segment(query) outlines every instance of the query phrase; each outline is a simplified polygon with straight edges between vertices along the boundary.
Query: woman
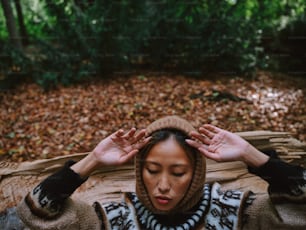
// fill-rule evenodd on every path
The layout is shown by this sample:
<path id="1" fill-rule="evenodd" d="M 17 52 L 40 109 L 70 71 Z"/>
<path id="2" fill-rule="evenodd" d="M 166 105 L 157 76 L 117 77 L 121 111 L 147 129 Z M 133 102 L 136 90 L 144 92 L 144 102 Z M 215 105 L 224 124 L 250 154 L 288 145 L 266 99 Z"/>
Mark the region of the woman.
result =
<path id="1" fill-rule="evenodd" d="M 275 229 L 306 229 L 305 193 L 305 170 L 300 167 L 290 165 L 260 152 L 239 136 L 211 125 L 203 125 L 198 132 L 185 120 L 175 116 L 170 116 L 159 119 L 148 126 L 146 130 L 137 131 L 133 128 L 127 132 L 120 130 L 101 141 L 91 153 L 77 163 L 69 162 L 59 171 L 43 181 L 27 195 L 17 208 L 18 216 L 32 229 Z M 109 203 L 95 202 L 93 206 L 68 198 L 97 168 L 109 165 L 115 166 L 123 164 L 132 159 L 135 155 L 136 193 L 126 193 L 120 203 L 113 202 Z M 269 196 L 257 197 L 252 192 L 232 191 L 222 191 L 219 184 L 205 184 L 205 157 L 218 161 L 228 161 L 239 160 L 245 162 L 252 172 L 260 176 L 269 182 Z"/>

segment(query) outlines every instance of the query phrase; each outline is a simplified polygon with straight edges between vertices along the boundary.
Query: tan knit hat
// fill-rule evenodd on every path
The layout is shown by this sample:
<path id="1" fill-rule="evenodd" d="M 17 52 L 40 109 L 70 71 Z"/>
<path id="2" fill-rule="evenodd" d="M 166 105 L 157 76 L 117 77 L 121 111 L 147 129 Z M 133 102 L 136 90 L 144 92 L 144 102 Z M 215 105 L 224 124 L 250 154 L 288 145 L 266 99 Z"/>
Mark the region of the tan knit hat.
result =
<path id="1" fill-rule="evenodd" d="M 194 170 L 192 180 L 190 186 L 185 195 L 175 208 L 166 213 L 159 210 L 155 209 L 151 202 L 149 198 L 148 192 L 145 187 L 142 177 L 142 172 L 143 164 L 145 156 L 141 152 L 137 154 L 135 160 L 136 182 L 136 192 L 139 199 L 146 207 L 154 213 L 166 214 L 171 214 L 179 212 L 184 212 L 190 210 L 201 198 L 203 193 L 203 189 L 205 181 L 206 169 L 206 164 L 205 159 L 202 154 L 195 150 L 196 154 L 193 156 L 194 160 Z M 153 133 L 160 130 L 167 129 L 175 129 L 181 131 L 187 135 L 192 131 L 195 131 L 194 127 L 187 121 L 177 116 L 166 116 L 151 123 L 147 128 L 147 136 L 149 136 Z"/>

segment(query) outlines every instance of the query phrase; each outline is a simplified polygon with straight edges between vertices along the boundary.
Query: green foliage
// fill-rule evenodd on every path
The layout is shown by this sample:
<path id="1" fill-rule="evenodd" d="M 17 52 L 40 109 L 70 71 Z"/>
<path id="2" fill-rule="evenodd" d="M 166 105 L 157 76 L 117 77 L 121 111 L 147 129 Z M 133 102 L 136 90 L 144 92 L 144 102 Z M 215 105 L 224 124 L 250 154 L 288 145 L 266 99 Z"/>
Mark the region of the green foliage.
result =
<path id="1" fill-rule="evenodd" d="M 16 49 L 12 46 L 11 45 L 0 40 L 0 77 L 1 75 L 0 80 L 4 80 L 4 74 L 5 76 L 6 74 L 7 78 L 13 77 L 16 81 L 16 76 L 20 81 L 21 79 L 20 78 L 25 76 L 27 73 L 31 72 L 31 62 L 20 50 Z"/>
<path id="2" fill-rule="evenodd" d="M 45 87 L 50 87 L 60 84 L 68 84 L 91 75 L 106 76 L 105 73 L 130 71 L 141 63 L 160 71 L 168 68 L 193 73 L 201 73 L 209 71 L 216 71 L 228 73 L 251 73 L 258 68 L 266 68 L 269 56 L 266 51 L 271 45 L 266 38 L 273 40 L 273 44 L 278 44 L 280 33 L 305 13 L 305 5 L 302 0 L 292 1 L 278 1 L 234 0 L 212 1 L 205 0 L 189 1 L 164 0 L 158 1 L 122 0 L 115 1 L 97 0 L 77 0 L 73 1 L 63 0 L 33 0 L 23 3 L 26 25 L 31 38 L 32 44 L 38 52 L 34 54 L 30 52 L 31 72 L 37 82 Z"/>
<path id="3" fill-rule="evenodd" d="M 0 23 L 1 27 L 5 28 L 3 27 L 5 27 L 5 22 L 6 24 L 3 12 L 2 8 L 0 11 Z M 3 29 L 0 29 L 0 40 L 6 38 L 7 38 L 8 34 L 7 35 L 7 30 Z"/>

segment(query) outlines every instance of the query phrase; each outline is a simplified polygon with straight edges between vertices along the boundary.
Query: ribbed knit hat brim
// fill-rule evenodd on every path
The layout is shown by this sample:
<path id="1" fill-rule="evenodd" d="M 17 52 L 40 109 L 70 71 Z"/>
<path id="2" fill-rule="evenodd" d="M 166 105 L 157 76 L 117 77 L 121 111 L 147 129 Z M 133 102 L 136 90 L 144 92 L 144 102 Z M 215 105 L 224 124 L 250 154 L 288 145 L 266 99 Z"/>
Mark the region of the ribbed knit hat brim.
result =
<path id="1" fill-rule="evenodd" d="M 177 116 L 167 116 L 157 120 L 152 123 L 146 128 L 147 136 L 151 135 L 153 132 L 164 129 L 170 128 L 179 130 L 183 132 L 187 135 L 192 131 L 196 131 L 194 127 L 186 120 Z"/>

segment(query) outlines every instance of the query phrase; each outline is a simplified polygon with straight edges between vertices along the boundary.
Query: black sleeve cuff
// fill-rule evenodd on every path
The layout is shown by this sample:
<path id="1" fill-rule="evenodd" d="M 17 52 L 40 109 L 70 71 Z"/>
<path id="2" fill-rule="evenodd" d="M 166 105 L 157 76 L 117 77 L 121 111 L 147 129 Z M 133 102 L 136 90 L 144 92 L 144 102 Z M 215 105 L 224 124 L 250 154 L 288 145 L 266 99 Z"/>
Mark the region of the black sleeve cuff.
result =
<path id="1" fill-rule="evenodd" d="M 302 195 L 304 192 L 301 188 L 306 185 L 306 181 L 304 177 L 305 171 L 302 167 L 289 164 L 279 159 L 276 154 L 274 150 L 270 152 L 266 152 L 264 153 L 270 156 L 269 160 L 265 164 L 258 168 L 249 168 L 250 172 L 259 176 L 265 180 L 269 183 L 269 193 L 285 193 L 289 195 L 298 196 Z"/>
<path id="2" fill-rule="evenodd" d="M 45 195 L 46 194 L 58 197 L 60 199 L 64 199 L 68 197 L 83 183 L 88 179 L 86 178 L 84 179 L 80 177 L 80 175 L 74 172 L 70 167 L 72 165 L 76 162 L 72 161 L 67 161 L 62 169 L 51 175 L 41 182 L 39 186 L 38 185 Z"/>

